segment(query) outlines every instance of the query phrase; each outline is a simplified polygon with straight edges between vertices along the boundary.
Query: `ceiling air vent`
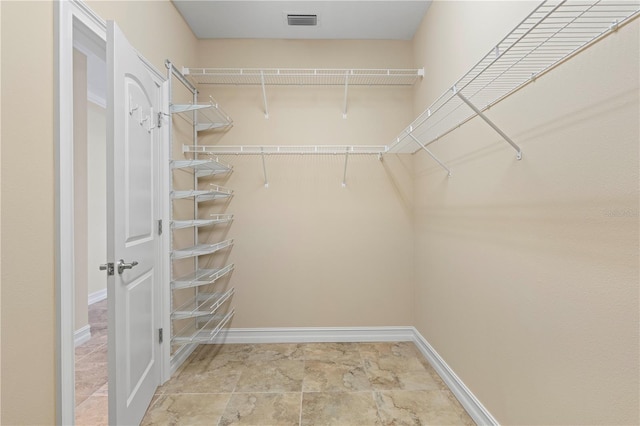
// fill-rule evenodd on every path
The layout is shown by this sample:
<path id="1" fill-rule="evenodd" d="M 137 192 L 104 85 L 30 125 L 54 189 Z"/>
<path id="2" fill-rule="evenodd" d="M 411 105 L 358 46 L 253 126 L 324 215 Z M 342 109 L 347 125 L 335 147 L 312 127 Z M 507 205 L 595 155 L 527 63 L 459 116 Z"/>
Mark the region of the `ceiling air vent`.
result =
<path id="1" fill-rule="evenodd" d="M 289 26 L 317 26 L 317 15 L 313 14 L 287 14 L 287 21 Z"/>

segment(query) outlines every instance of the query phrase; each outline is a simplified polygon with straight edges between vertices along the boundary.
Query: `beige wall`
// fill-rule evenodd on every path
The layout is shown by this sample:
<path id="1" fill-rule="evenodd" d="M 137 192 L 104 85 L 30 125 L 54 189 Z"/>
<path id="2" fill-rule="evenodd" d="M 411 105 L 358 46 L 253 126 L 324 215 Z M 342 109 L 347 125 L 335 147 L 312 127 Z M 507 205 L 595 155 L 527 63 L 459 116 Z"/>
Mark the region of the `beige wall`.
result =
<path id="1" fill-rule="evenodd" d="M 75 269 L 74 274 L 75 296 L 75 328 L 76 332 L 89 324 L 88 315 L 88 280 L 89 276 L 88 251 L 89 246 L 88 233 L 89 229 L 88 222 L 88 166 L 87 159 L 88 141 L 87 56 L 74 49 L 73 59 L 74 63 L 73 102 L 74 116 L 73 143 L 74 179 L 74 227 L 76 231 L 74 235 L 74 253 Z"/>
<path id="2" fill-rule="evenodd" d="M 196 38 L 173 5 L 170 0 L 132 1 L 116 1 L 90 0 L 86 3 L 101 17 L 106 20 L 115 20 L 131 44 L 164 75 L 167 71 L 164 65 L 165 59 L 170 59 L 179 64 L 194 63 L 197 59 L 196 53 L 197 47 Z"/>
<path id="3" fill-rule="evenodd" d="M 640 21 L 634 21 L 494 107 L 487 114 L 523 148 L 524 158 L 516 162 L 514 150 L 485 124 L 475 119 L 430 147 L 454 170 L 451 178 L 423 153 L 415 154 L 416 295 L 414 304 L 417 328 L 501 424 L 639 424 L 638 342 L 638 184 L 639 108 L 638 29 Z M 454 81 L 527 13 L 526 5 L 513 2 L 488 3 L 434 2 L 415 41 L 417 61 L 428 69 L 425 83 L 435 90 L 419 90 L 416 105 L 422 109 Z M 459 29 L 474 37 L 457 37 Z"/>
<path id="4" fill-rule="evenodd" d="M 106 112 L 105 108 L 88 101 L 88 185 L 89 189 L 88 198 L 88 238 L 89 242 L 88 253 L 88 295 L 98 292 L 106 288 L 106 276 L 104 272 L 99 270 L 97 265 L 105 262 L 106 256 Z"/>
<path id="5" fill-rule="evenodd" d="M 2 330 L 2 282 L 2 244 L 0 244 L 0 330 Z M 2 128 L 1 124 L 2 120 L 2 106 L 0 101 L 0 163 L 1 165 L 2 139 Z M 2 403 L 2 385 L 1 374 L 0 376 L 0 421 L 1 423 Z M 2 44 L 2 7 L 0 7 L 0 48 Z M 2 92 L 2 77 L 1 66 L 2 60 L 0 55 L 0 95 Z M 2 216 L 2 196 L 0 191 L 0 225 L 2 222 L 1 218 Z M 2 364 L 2 342 L 0 337 L 0 367 Z M 0 226 L 0 243 L 2 240 L 2 226 Z M 2 177 L 0 172 L 0 189 L 1 187 Z"/>
<path id="6" fill-rule="evenodd" d="M 396 157 L 380 162 L 374 157 L 351 157 L 348 164 L 347 187 L 341 188 L 345 156 L 287 156 L 266 157 L 269 188 L 265 188 L 260 157 L 227 156 L 223 158 L 236 168 L 225 184 L 236 191 L 228 206 L 213 207 L 212 211 L 233 213 L 236 217 L 227 235 L 237 241 L 228 259 L 237 265 L 231 283 L 237 291 L 233 301 L 237 311 L 231 327 L 379 326 L 411 324 L 412 272 L 412 228 L 410 203 L 393 183 L 406 176 L 405 166 Z M 211 92 L 234 120 L 235 126 L 223 136 L 213 135 L 203 138 L 203 143 L 218 143 L 224 145 L 380 145 L 388 143 L 412 117 L 412 89 L 366 88 L 353 87 L 350 92 L 348 119 L 342 118 L 344 88 L 310 87 L 267 87 L 270 118 L 264 119 L 260 87 L 200 87 L 204 99 Z M 339 67 L 384 68 L 411 67 L 412 59 L 411 42 L 239 40 L 199 41 L 199 65 L 211 67 Z"/>
<path id="7" fill-rule="evenodd" d="M 1 332 L 2 424 L 53 424 L 55 420 L 55 375 L 54 222 L 54 194 L 53 79 L 53 2 L 10 2 L 2 1 L 1 6 L 2 114 L 2 252 L 2 323 L 13 327 L 3 327 Z M 156 2 L 91 2 L 90 6 L 104 18 L 115 18 L 136 48 L 164 72 L 164 58 L 169 57 L 187 63 L 195 63 L 196 39 L 169 1 Z"/>
<path id="8" fill-rule="evenodd" d="M 2 424 L 52 424 L 54 420 L 55 401 L 54 388 L 55 372 L 54 249 L 53 90 L 53 3 L 2 2 L 2 44 L 1 48 L 2 66 L 2 224 L 2 363 L 1 367 L 2 385 Z"/>

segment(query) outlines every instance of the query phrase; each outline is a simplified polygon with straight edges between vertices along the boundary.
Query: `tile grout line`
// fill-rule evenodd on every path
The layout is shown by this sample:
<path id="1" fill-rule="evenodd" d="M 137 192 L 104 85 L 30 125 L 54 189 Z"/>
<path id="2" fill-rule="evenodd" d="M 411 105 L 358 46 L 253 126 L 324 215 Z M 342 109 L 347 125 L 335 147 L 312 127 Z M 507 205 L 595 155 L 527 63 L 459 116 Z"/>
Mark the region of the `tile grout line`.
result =
<path id="1" fill-rule="evenodd" d="M 302 426 L 302 413 L 304 393 L 304 385 L 306 374 L 306 359 L 307 357 L 306 352 L 307 344 L 302 344 L 301 347 L 303 355 L 303 373 L 300 392 L 299 418 L 298 426 Z"/>

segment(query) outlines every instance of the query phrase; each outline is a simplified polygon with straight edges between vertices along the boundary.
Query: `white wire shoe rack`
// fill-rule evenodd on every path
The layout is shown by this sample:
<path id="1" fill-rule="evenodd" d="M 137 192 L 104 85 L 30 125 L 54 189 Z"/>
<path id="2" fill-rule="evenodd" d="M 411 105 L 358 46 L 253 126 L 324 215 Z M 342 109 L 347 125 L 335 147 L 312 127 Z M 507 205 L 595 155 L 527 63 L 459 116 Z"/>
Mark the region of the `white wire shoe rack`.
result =
<path id="1" fill-rule="evenodd" d="M 230 306 L 235 291 L 233 287 L 227 289 L 225 283 L 235 268 L 234 263 L 212 268 L 207 266 L 219 263 L 219 254 L 229 250 L 234 244 L 233 238 L 222 241 L 207 241 L 199 235 L 201 228 L 230 224 L 233 220 L 233 214 L 210 213 L 205 217 L 201 204 L 207 202 L 207 207 L 215 207 L 217 201 L 233 197 L 233 191 L 208 181 L 232 172 L 234 167 L 211 156 L 201 159 L 196 152 L 188 158 L 172 159 L 169 166 L 174 175 L 170 180 L 171 249 L 169 256 L 171 283 L 170 281 L 169 310 L 170 346 L 169 353 L 171 370 L 175 371 L 197 343 L 213 343 L 217 335 L 229 323 L 235 311 Z M 171 62 L 166 61 L 169 84 L 169 97 L 173 96 L 171 82 L 176 78 L 192 95 L 192 103 L 174 104 L 170 101 L 170 115 L 184 119 L 192 128 L 192 145 L 198 146 L 199 134 L 206 131 L 224 131 L 233 126 L 233 122 L 212 97 L 207 103 L 198 103 L 198 92 L 195 86 L 182 75 Z M 186 246 L 176 242 L 175 233 L 180 232 L 182 236 L 188 235 L 192 244 Z M 190 210 L 189 217 L 174 218 L 174 203 L 181 203 L 181 215 Z M 182 272 L 188 266 L 189 271 L 178 276 L 174 272 L 176 262 L 180 262 Z M 176 144 L 172 130 L 173 121 L 169 120 L 169 132 L 172 144 Z M 176 173 L 189 173 L 178 180 Z M 184 188 L 184 181 L 191 181 L 190 187 Z M 181 188 L 174 188 L 175 182 L 180 182 Z M 203 178 L 207 179 L 208 187 L 204 186 Z"/>
<path id="2" fill-rule="evenodd" d="M 450 175 L 450 170 L 428 150 L 427 146 L 437 141 L 474 117 L 479 116 L 516 150 L 516 159 L 522 159 L 522 150 L 513 140 L 485 115 L 486 110 L 522 87 L 532 82 L 564 61 L 607 34 L 614 32 L 621 26 L 638 16 L 640 4 L 637 0 L 627 1 L 608 0 L 574 1 L 551 0 L 543 2 L 476 64 L 473 68 L 457 81 L 410 124 L 400 134 L 388 147 L 388 153 L 414 153 L 422 149 L 432 156 Z"/>

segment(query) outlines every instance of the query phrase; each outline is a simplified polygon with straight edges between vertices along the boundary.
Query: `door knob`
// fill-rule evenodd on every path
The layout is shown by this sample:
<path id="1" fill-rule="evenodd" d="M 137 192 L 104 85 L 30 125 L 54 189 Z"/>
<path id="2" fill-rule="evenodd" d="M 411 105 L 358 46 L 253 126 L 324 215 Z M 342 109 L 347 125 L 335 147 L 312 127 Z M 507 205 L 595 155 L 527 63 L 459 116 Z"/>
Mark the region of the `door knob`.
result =
<path id="1" fill-rule="evenodd" d="M 123 259 L 120 259 L 117 264 L 118 273 L 121 274 L 123 273 L 125 269 L 131 269 L 137 265 L 138 265 L 138 261 L 133 261 L 130 263 L 125 263 Z"/>

